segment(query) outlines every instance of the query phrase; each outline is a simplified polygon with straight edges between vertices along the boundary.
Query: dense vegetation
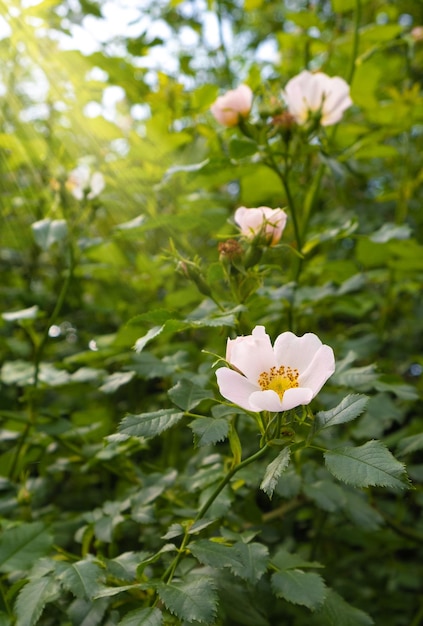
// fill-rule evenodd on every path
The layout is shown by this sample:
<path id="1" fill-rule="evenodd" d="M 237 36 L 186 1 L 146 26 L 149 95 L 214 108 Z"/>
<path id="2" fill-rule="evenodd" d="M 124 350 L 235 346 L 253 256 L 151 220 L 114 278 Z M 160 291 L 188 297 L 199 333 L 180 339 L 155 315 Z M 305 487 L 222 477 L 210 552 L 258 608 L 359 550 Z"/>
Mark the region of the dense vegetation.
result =
<path id="1" fill-rule="evenodd" d="M 324 626 L 418 626 L 422 624 L 423 530 L 422 400 L 423 378 L 423 167 L 423 5 L 413 0 L 190 0 L 181 1 L 0 0 L 0 211 L 0 626 L 145 626 L 202 624 L 213 626 L 319 625 Z M 308 337 L 282 352 L 292 358 L 290 377 L 263 364 L 270 353 L 261 326 L 277 346 L 287 346 L 293 334 Z M 311 80 L 325 80 L 336 76 L 339 100 L 329 112 L 330 86 L 311 107 Z M 239 207 L 283 209 L 253 226 L 242 223 Z M 307 91 L 292 101 L 289 81 L 301 75 Z M 218 107 L 236 89 L 229 118 Z"/>

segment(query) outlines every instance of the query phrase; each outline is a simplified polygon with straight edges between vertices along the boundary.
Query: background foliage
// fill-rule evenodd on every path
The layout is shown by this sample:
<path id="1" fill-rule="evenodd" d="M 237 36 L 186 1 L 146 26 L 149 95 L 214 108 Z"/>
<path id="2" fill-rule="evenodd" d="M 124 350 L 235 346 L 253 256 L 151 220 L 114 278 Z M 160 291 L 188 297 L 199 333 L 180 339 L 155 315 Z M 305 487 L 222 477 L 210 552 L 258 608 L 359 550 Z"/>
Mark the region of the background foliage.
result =
<path id="1" fill-rule="evenodd" d="M 418 626 L 423 620 L 421 596 L 423 520 L 421 448 L 423 216 L 422 212 L 423 76 L 423 5 L 411 0 L 265 1 L 261 0 L 171 1 L 127 3 L 78 0 L 0 1 L 1 201 L 0 259 L 2 314 L 0 322 L 0 626 L 197 624 L 224 625 L 309 624 Z M 256 424 L 245 412 L 221 401 L 213 370 L 216 354 L 224 356 L 226 337 L 250 333 L 255 324 L 264 324 L 273 338 L 285 330 L 316 333 L 336 351 L 337 372 L 314 401 L 313 446 L 305 446 L 302 425 L 261 450 Z M 298 133 L 290 139 L 272 121 L 286 81 L 307 67 L 350 81 L 353 103 L 340 124 L 310 139 Z M 292 219 L 293 202 L 301 219 L 303 260 L 290 218 L 280 246 L 264 250 L 262 258 L 250 267 L 229 265 L 219 256 L 218 243 L 238 235 L 231 216 L 238 205 L 284 207 Z M 236 129 L 219 128 L 208 109 L 218 94 L 245 81 L 254 90 L 256 127 L 294 150 L 287 190 L 274 168 L 267 166 L 259 143 Z M 68 181 L 70 172 L 82 163 L 103 174 L 107 186 L 98 196 L 75 199 Z M 96 46 L 80 37 L 90 27 L 101 41 Z M 119 10 L 131 23 L 117 34 Z M 104 29 L 101 15 L 109 15 L 110 37 Z"/>

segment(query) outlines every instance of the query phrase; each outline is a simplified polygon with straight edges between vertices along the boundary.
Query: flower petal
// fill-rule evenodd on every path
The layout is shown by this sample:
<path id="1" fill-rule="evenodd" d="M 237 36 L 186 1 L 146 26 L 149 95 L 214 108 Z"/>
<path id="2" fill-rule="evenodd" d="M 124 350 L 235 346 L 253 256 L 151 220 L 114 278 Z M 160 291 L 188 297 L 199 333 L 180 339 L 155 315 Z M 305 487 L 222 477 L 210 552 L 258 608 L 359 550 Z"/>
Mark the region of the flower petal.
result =
<path id="1" fill-rule="evenodd" d="M 221 395 L 228 400 L 247 410 L 253 410 L 249 402 L 249 398 L 253 392 L 257 390 L 258 387 L 249 382 L 244 376 L 226 367 L 223 367 L 216 370 L 217 381 Z"/>
<path id="2" fill-rule="evenodd" d="M 252 335 L 243 337 L 241 341 L 234 340 L 230 345 L 229 353 L 230 355 L 230 363 L 245 375 L 253 384 L 257 383 L 259 375 L 263 372 L 268 372 L 270 368 L 276 366 L 276 361 L 269 335 L 267 335 L 263 326 L 256 326 L 252 332 Z"/>
<path id="3" fill-rule="evenodd" d="M 250 410 L 257 411 L 262 411 L 264 410 L 272 412 L 279 412 L 283 410 L 281 401 L 279 395 L 275 391 L 271 390 L 265 390 L 263 391 L 256 391 L 250 395 L 249 400 Z"/>
<path id="4" fill-rule="evenodd" d="M 316 352 L 309 365 L 303 372 L 300 371 L 299 381 L 300 386 L 310 388 L 313 393 L 313 397 L 315 397 L 329 377 L 335 372 L 335 360 L 332 348 L 326 345 L 322 345 Z"/>
<path id="5" fill-rule="evenodd" d="M 288 331 L 278 336 L 274 345 L 274 350 L 277 363 L 277 366 L 285 365 L 298 370 L 300 374 L 307 369 L 314 356 L 323 344 L 320 340 L 314 333 L 307 333 L 300 337 Z"/>
<path id="6" fill-rule="evenodd" d="M 293 388 L 286 390 L 283 396 L 280 410 L 284 411 L 292 409 L 298 406 L 309 404 L 313 397 L 314 397 L 312 389 L 305 387 L 299 387 L 297 388 Z"/>

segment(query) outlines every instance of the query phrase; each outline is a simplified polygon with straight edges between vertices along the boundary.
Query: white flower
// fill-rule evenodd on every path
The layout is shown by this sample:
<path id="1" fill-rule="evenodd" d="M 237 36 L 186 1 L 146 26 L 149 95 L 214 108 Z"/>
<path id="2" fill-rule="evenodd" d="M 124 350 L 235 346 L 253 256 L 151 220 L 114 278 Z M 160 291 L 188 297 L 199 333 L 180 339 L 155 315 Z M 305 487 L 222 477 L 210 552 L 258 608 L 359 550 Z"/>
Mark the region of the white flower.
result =
<path id="1" fill-rule="evenodd" d="M 301 126 L 307 122 L 311 113 L 320 113 L 320 124 L 324 126 L 332 125 L 340 121 L 345 110 L 352 105 L 349 85 L 341 77 L 332 77 L 320 72 L 313 74 L 305 70 L 287 82 L 283 95 L 289 112 Z"/>
<path id="2" fill-rule="evenodd" d="M 227 342 L 226 360 L 234 369 L 223 367 L 216 371 L 218 386 L 223 397 L 246 410 L 257 412 L 262 411 L 279 412 L 289 410 L 301 405 L 308 404 L 317 394 L 327 380 L 335 372 L 335 361 L 333 351 L 329 346 L 323 344 L 317 336 L 311 333 L 298 337 L 290 331 L 279 334 L 272 348 L 270 339 L 263 326 L 256 326 L 250 336 L 241 336 Z"/>
<path id="3" fill-rule="evenodd" d="M 81 200 L 83 199 L 85 194 L 88 199 L 91 199 L 99 195 L 105 186 L 104 176 L 98 171 L 92 173 L 88 165 L 83 164 L 71 171 L 67 180 L 66 185 L 69 190 L 76 199 Z"/>
<path id="4" fill-rule="evenodd" d="M 246 85 L 240 85 L 237 89 L 228 91 L 223 95 L 217 98 L 210 108 L 211 112 L 217 121 L 224 126 L 231 127 L 237 125 L 240 117 L 248 117 L 252 104 L 253 94 L 250 88 Z"/>
<path id="5" fill-rule="evenodd" d="M 253 208 L 240 207 L 235 211 L 234 219 L 240 230 L 243 236 L 250 240 L 254 239 L 258 235 L 262 235 L 268 245 L 273 246 L 279 242 L 286 224 L 287 216 L 285 212 L 280 208 L 274 209 L 262 206 L 263 207 Z"/>

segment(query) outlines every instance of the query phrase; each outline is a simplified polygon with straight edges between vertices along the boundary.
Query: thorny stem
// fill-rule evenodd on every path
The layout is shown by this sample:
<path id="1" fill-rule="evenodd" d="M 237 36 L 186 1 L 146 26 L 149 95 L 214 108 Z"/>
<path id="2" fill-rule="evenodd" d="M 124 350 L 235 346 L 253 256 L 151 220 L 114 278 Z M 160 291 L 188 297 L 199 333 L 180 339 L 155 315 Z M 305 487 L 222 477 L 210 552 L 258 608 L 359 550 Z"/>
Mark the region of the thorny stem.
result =
<path id="1" fill-rule="evenodd" d="M 207 512 L 218 496 L 236 473 L 263 456 L 267 451 L 269 446 L 267 444 L 252 455 L 248 457 L 230 470 L 221 481 L 207 500 L 200 509 L 197 514 L 190 527 L 204 517 Z M 185 550 L 191 538 L 189 532 L 189 528 L 187 528 L 178 553 L 161 578 L 167 583 L 170 583 L 173 578 L 176 569 L 180 561 L 185 554 Z"/>

